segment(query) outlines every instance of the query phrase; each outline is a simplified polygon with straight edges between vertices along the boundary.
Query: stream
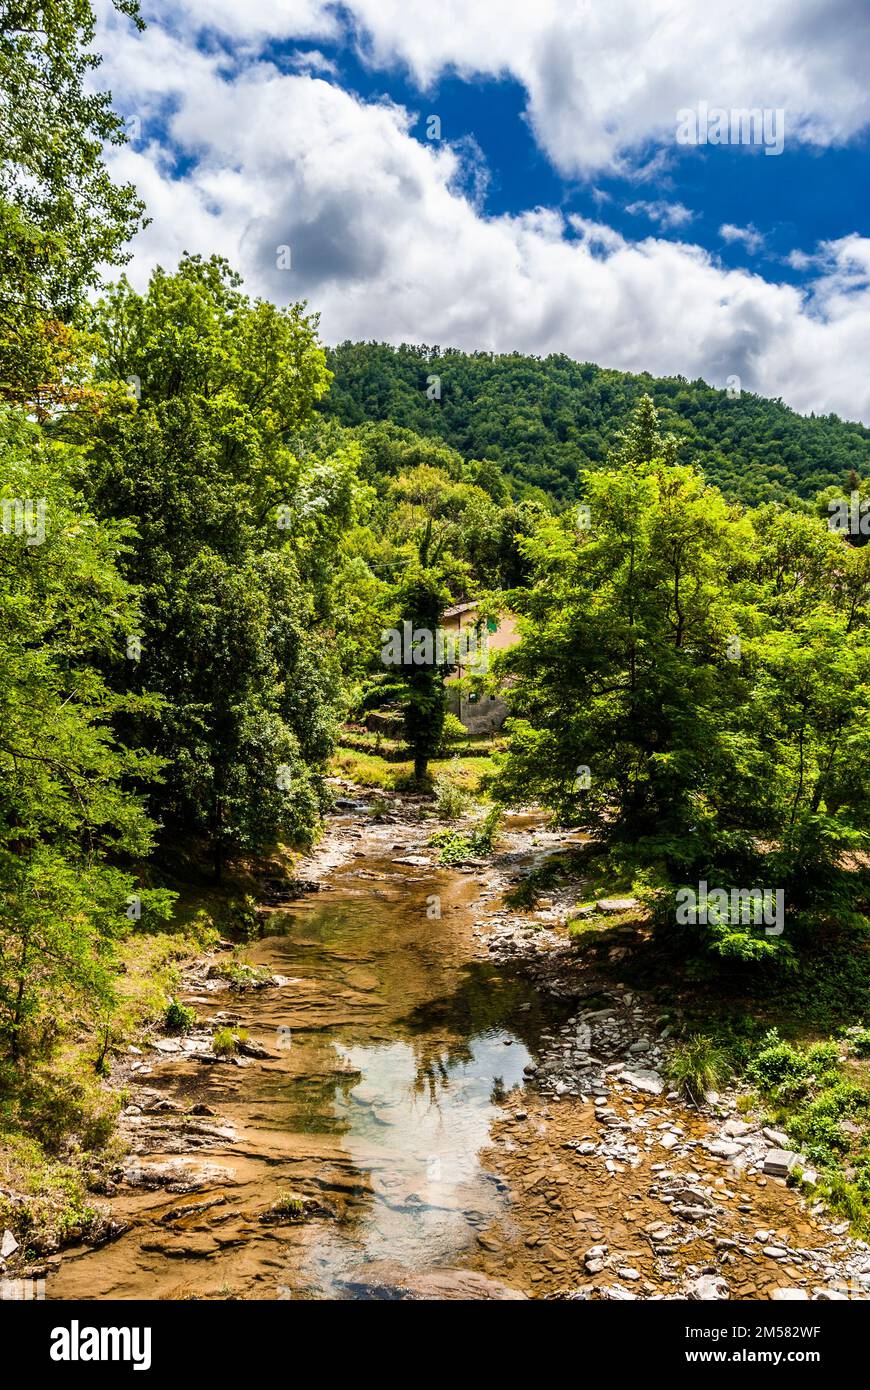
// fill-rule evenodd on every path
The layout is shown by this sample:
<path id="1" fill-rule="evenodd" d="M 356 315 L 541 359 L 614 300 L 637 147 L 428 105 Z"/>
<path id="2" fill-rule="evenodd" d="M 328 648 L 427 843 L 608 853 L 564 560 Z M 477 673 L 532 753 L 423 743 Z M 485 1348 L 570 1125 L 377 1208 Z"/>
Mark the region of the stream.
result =
<path id="1" fill-rule="evenodd" d="M 120 1061 L 111 1080 L 130 1096 L 119 1125 L 127 1151 L 106 1201 L 111 1240 L 69 1248 L 49 1261 L 46 1296 L 57 1299 L 678 1298 L 866 1298 L 870 1293 L 870 1251 L 762 1168 L 769 1147 L 759 1120 L 743 1121 L 735 1091 L 694 1110 L 669 1093 L 655 1069 L 667 1061 L 649 1002 L 629 992 L 612 963 L 603 973 L 591 954 L 577 955 L 560 925 L 573 896 L 518 915 L 503 903 L 506 885 L 568 839 L 545 830 L 534 815 L 509 816 L 491 862 L 442 869 L 429 845 L 434 823 L 396 797 L 387 814 L 369 805 L 331 819 L 327 836 L 303 867 L 320 889 L 280 908 L 264 908 L 265 934 L 241 955 L 270 981 L 262 988 L 231 989 L 216 963 L 230 959 L 227 949 L 190 967 L 181 997 L 197 1011 L 198 1024 L 184 1039 L 156 1037 Z M 223 1027 L 246 1030 L 245 1055 L 216 1059 L 210 1035 Z M 603 945 L 613 962 L 631 947 Z"/>
<path id="2" fill-rule="evenodd" d="M 148 1086 L 143 1106 L 167 1118 L 144 1130 L 145 1152 L 153 1171 L 168 1154 L 168 1173 L 177 1175 L 179 1137 L 173 1115 L 199 1107 L 215 1113 L 199 1122 L 205 1144 L 180 1182 L 112 1198 L 112 1214 L 131 1229 L 110 1245 L 70 1252 L 48 1283 L 48 1297 L 354 1297 L 344 1279 L 364 1262 L 388 1260 L 412 1271 L 461 1262 L 483 1228 L 510 1213 L 506 1184 L 480 1160 L 494 1121 L 524 1081 L 524 1067 L 535 1058 L 541 1030 L 558 1015 L 523 979 L 480 959 L 471 931 L 472 909 L 480 893 L 479 874 L 395 862 L 403 857 L 426 859 L 425 845 L 409 844 L 407 826 L 368 827 L 365 842 L 325 876 L 324 890 L 270 915 L 270 932 L 244 955 L 288 982 L 281 987 L 242 992 L 186 993 L 201 1018 L 234 1023 L 273 1055 L 240 1067 L 191 1060 L 183 1053 L 154 1057 L 134 1077 Z M 265 1224 L 259 1218 L 287 1192 L 316 1198 L 321 1209 L 303 1222 Z M 358 836 L 352 818 L 340 818 L 332 834 Z M 159 1124 L 166 1123 L 166 1146 L 161 1153 Z"/>

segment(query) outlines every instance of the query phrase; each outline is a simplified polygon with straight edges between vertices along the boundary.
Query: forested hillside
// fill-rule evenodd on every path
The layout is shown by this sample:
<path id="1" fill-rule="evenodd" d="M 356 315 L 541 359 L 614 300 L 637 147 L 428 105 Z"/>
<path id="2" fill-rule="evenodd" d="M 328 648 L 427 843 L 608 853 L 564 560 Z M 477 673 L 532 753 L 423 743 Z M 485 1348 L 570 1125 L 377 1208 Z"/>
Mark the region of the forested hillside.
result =
<path id="1" fill-rule="evenodd" d="M 870 458 L 870 429 L 834 416 L 803 417 L 782 403 L 745 392 L 732 396 L 703 382 L 623 373 L 555 354 L 543 359 L 515 354 L 470 353 L 409 345 L 394 348 L 382 343 L 344 343 L 327 354 L 335 377 L 323 410 L 349 425 L 383 419 L 441 439 L 468 458 L 496 460 L 511 477 L 520 494 L 538 488 L 562 501 L 577 496 L 580 470 L 602 466 L 617 433 L 643 394 L 652 396 L 663 427 L 678 437 L 680 462 L 697 462 L 709 480 L 730 496 L 751 505 L 794 495 L 807 499 L 828 486 L 843 484 L 851 470 L 865 476 Z"/>

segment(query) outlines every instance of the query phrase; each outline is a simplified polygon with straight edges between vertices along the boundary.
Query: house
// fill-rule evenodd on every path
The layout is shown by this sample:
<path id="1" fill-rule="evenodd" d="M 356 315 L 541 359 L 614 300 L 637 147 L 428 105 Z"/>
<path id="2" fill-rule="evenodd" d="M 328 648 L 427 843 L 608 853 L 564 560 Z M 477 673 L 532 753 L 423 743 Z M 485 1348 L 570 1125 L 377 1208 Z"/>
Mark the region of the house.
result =
<path id="1" fill-rule="evenodd" d="M 452 644 L 458 659 L 445 681 L 448 687 L 448 707 L 471 734 L 486 734 L 501 727 L 508 713 L 507 704 L 496 695 L 456 689 L 461 678 L 480 673 L 487 669 L 490 656 L 513 645 L 519 640 L 514 617 L 507 613 L 481 623 L 478 603 L 470 602 L 449 607 L 442 616 L 445 639 Z"/>

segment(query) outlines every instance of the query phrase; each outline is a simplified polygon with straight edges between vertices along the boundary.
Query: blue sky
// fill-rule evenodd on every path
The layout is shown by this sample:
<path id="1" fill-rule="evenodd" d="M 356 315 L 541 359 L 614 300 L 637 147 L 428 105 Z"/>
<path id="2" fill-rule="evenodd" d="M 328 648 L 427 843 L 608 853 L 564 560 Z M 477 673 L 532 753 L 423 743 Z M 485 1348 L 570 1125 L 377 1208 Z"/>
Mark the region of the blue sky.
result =
<path id="1" fill-rule="evenodd" d="M 408 71 L 369 68 L 347 41 L 318 47 L 335 65 L 334 80 L 369 102 L 386 98 L 420 114 L 411 134 L 425 143 L 427 116 L 439 114 L 443 139 L 452 142 L 473 139 L 480 149 L 488 175 L 482 209 L 487 214 L 518 213 L 534 205 L 552 206 L 593 218 L 606 211 L 609 223 L 629 238 L 645 235 L 656 225 L 661 236 L 683 240 L 688 235 L 730 266 L 757 269 L 766 263 L 791 284 L 807 281 L 809 268 L 789 265 L 788 253 L 856 232 L 870 235 L 870 198 L 866 187 L 870 162 L 870 134 L 857 134 L 845 147 L 835 148 L 786 143 L 781 155 L 767 158 L 759 146 L 692 147 L 679 149 L 652 189 L 603 173 L 593 181 L 564 177 L 543 154 L 525 118 L 526 94 L 522 84 L 508 77 L 466 79 L 447 73 L 422 94 Z M 693 213 L 692 220 L 672 229 L 627 208 L 649 201 L 679 204 Z M 264 45 L 263 53 L 287 71 L 294 71 L 307 52 L 307 46 L 284 42 Z M 718 232 L 723 225 L 755 228 L 765 242 L 754 252 L 741 240 L 726 241 Z"/>
<path id="2" fill-rule="evenodd" d="M 136 240 L 130 274 L 142 284 L 155 264 L 172 265 L 184 250 L 225 255 L 242 271 L 251 290 L 282 302 L 303 298 L 320 314 L 323 337 L 418 341 L 499 351 L 558 352 L 624 369 L 702 377 L 719 386 L 736 374 L 744 388 L 782 397 L 797 408 L 870 420 L 870 376 L 865 367 L 870 318 L 870 234 L 867 186 L 870 104 L 863 57 L 870 43 L 870 9 L 865 0 L 735 0 L 719 12 L 700 0 L 479 0 L 346 0 L 144 0 L 144 35 L 99 0 L 102 78 L 135 133 L 129 146 L 111 155 L 115 171 L 138 185 L 153 220 Z M 713 108 L 784 113 L 782 153 L 767 154 L 760 144 L 680 144 L 680 111 Z M 440 140 L 427 139 L 427 120 L 440 119 Z"/>

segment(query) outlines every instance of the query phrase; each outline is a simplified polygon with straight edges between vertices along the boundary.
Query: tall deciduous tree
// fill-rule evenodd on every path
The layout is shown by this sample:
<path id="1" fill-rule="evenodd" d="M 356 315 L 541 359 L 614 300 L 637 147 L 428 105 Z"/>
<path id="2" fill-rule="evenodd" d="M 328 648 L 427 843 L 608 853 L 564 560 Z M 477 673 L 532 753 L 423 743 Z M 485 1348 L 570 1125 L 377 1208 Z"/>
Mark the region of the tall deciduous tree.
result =
<path id="1" fill-rule="evenodd" d="M 143 207 L 131 185 L 114 185 L 104 161 L 103 146 L 125 140 L 124 127 L 107 94 L 89 90 L 89 78 L 101 60 L 90 51 L 95 21 L 90 0 L 0 0 L 0 395 L 41 409 L 82 387 L 82 352 L 71 326 L 84 293 L 98 283 L 100 263 L 117 264 L 128 258 L 123 246 L 140 221 Z M 137 0 L 114 0 L 115 7 L 139 24 Z"/>
<path id="2" fill-rule="evenodd" d="M 584 477 L 590 525 L 574 530 L 565 518 L 546 522 L 523 545 L 535 570 L 531 587 L 514 595 L 524 640 L 504 661 L 514 675 L 510 750 L 499 777 L 500 795 L 518 802 L 535 793 L 567 822 L 589 827 L 603 842 L 666 869 L 674 879 L 719 875 L 734 886 L 765 883 L 782 889 L 796 918 L 807 921 L 826 902 L 860 899 L 860 878 L 846 869 L 849 854 L 868 846 L 868 797 L 856 770 L 866 759 L 870 721 L 870 665 L 866 625 L 869 571 L 865 548 L 855 549 L 815 517 L 770 505 L 754 513 L 729 505 L 695 468 L 673 464 L 673 447 L 658 436 L 652 405 L 644 401 L 606 469 Z M 710 925 L 716 950 L 739 956 L 763 955 L 784 944 L 727 923 Z"/>
<path id="3" fill-rule="evenodd" d="M 323 459 L 307 452 L 299 435 L 329 380 L 313 321 L 297 305 L 286 310 L 247 299 L 225 262 L 189 257 L 173 276 L 157 270 L 144 296 L 122 282 L 94 311 L 93 328 L 101 344 L 99 368 L 104 378 L 133 378 L 137 395 L 85 424 L 90 451 L 89 491 L 99 515 L 135 518 L 142 541 L 125 561 L 126 572 L 143 590 L 140 680 L 164 698 L 160 727 L 147 733 L 167 762 L 166 781 L 156 804 L 172 828 L 207 835 L 219 875 L 228 849 L 256 847 L 277 836 L 309 831 L 323 801 L 322 772 L 333 742 L 340 673 L 330 631 L 330 592 L 340 530 L 353 519 L 356 453 L 348 446 Z"/>
<path id="4" fill-rule="evenodd" d="M 159 771 L 155 757 L 120 745 L 112 727 L 118 716 L 142 710 L 148 699 L 111 689 L 98 666 L 127 667 L 127 635 L 139 626 L 134 593 L 118 571 L 117 557 L 131 545 L 130 529 L 116 522 L 99 523 L 85 508 L 74 485 L 80 462 L 64 445 L 48 445 L 16 411 L 0 410 L 0 446 L 3 456 L 0 544 L 0 1039 L 14 1058 L 58 1029 L 69 1010 L 96 1008 L 111 996 L 111 947 L 127 923 L 126 912 L 133 896 L 159 914 L 167 909 L 166 895 L 144 893 L 125 864 L 149 854 L 154 830 L 143 809 L 141 785 Z"/>

